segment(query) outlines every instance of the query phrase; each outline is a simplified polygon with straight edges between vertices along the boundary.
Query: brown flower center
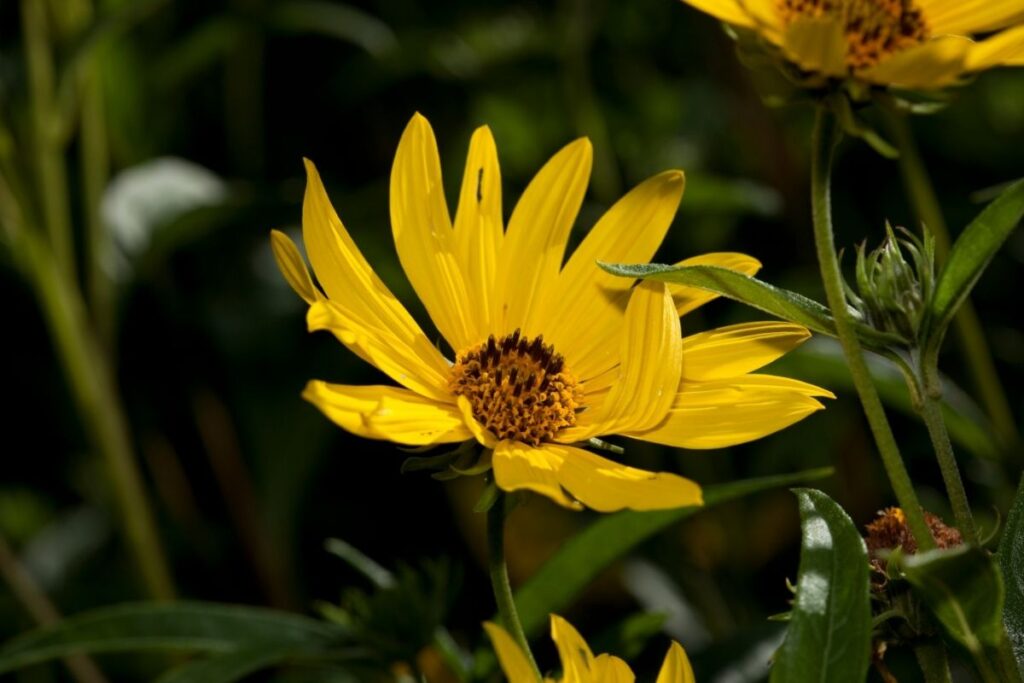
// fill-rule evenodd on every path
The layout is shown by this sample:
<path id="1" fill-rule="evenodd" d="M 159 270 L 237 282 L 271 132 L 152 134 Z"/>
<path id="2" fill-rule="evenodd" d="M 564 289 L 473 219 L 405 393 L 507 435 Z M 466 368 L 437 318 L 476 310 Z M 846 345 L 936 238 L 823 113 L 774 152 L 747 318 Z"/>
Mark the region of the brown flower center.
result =
<path id="1" fill-rule="evenodd" d="M 800 18 L 821 19 L 838 19 L 842 25 L 847 44 L 845 63 L 852 70 L 864 69 L 874 65 L 884 58 L 925 41 L 929 36 L 929 31 L 921 11 L 914 4 L 913 0 L 777 0 L 780 13 L 786 25 Z"/>
<path id="2" fill-rule="evenodd" d="M 452 368 L 449 388 L 455 395 L 467 397 L 475 418 L 499 439 L 511 439 L 536 446 L 553 437 L 559 430 L 576 424 L 576 413 L 582 403 L 582 387 L 574 376 L 565 369 L 563 356 L 555 352 L 553 346 L 544 344 L 542 336 L 530 339 L 516 331 L 497 340 L 492 334 L 486 341 L 461 354 Z"/>

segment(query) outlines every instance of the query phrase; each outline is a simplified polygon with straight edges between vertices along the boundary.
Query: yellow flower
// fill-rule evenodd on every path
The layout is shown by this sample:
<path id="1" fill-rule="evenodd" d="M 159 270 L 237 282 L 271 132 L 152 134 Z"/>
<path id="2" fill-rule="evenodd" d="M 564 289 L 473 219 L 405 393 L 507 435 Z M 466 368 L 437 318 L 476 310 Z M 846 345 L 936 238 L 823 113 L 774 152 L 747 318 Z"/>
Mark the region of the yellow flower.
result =
<path id="1" fill-rule="evenodd" d="M 851 78 L 871 84 L 916 89 L 932 89 L 950 85 L 967 74 L 1003 65 L 1024 65 L 1024 7 L 1019 0 L 682 0 L 688 4 L 734 26 L 752 31 L 780 49 L 786 58 L 805 71 L 833 78 Z M 970 36 L 1002 30 L 979 43 L 971 40 Z"/>
<path id="2" fill-rule="evenodd" d="M 551 635 L 556 645 L 560 657 L 562 672 L 561 683 L 630 683 L 635 680 L 632 670 L 622 659 L 604 653 L 595 657 L 587 644 L 573 626 L 557 615 L 551 615 Z M 503 628 L 489 622 L 484 625 L 493 645 L 501 666 L 509 683 L 539 683 L 526 656 L 513 639 Z M 678 643 L 673 642 L 666 656 L 657 679 L 656 683 L 694 683 L 695 679 L 690 663 L 684 650 Z M 545 678 L 543 683 L 554 683 L 554 679 Z"/>
<path id="3" fill-rule="evenodd" d="M 303 395 L 335 423 L 357 435 L 419 447 L 475 439 L 492 451 L 496 485 L 507 491 L 530 489 L 568 507 L 601 510 L 670 508 L 702 503 L 700 486 L 675 474 L 649 472 L 622 465 L 576 446 L 596 437 L 613 434 L 686 448 L 718 448 L 756 439 L 796 422 L 823 406 L 815 399 L 829 392 L 792 379 L 751 373 L 803 342 L 810 334 L 800 326 L 775 322 L 742 324 L 681 338 L 679 317 L 715 297 L 708 292 L 651 282 L 639 284 L 604 273 L 595 262 L 646 262 L 655 253 L 672 220 L 684 189 L 682 172 L 664 172 L 640 184 L 605 213 L 563 267 L 563 254 L 588 182 L 593 151 L 585 138 L 567 145 L 546 164 L 528 186 L 503 231 L 501 185 L 496 150 L 489 128 L 479 128 L 472 137 L 455 221 L 451 222 L 444 196 L 436 141 L 428 121 L 417 113 L 406 128 L 397 151 L 391 178 L 391 224 L 401 266 L 452 353 L 448 358 L 379 279 L 334 212 L 313 163 L 306 162 L 308 177 L 303 209 L 303 235 L 308 255 L 324 293 L 315 286 L 295 245 L 281 232 L 272 233 L 274 253 L 287 280 L 308 305 L 309 330 L 329 330 L 349 349 L 403 386 L 352 386 L 310 381 Z M 761 264 L 742 254 L 716 253 L 684 261 L 722 266 L 752 274 Z"/>

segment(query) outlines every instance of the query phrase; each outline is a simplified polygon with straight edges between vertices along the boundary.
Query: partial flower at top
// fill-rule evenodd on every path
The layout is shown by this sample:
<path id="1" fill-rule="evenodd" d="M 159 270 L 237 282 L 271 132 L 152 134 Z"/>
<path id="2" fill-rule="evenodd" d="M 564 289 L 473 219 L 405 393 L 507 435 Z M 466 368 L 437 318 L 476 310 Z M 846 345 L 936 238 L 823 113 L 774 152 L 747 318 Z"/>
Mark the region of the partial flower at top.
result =
<path id="1" fill-rule="evenodd" d="M 750 30 L 781 50 L 784 57 L 806 72 L 836 79 L 850 78 L 869 84 L 921 90 L 935 89 L 951 85 L 965 75 L 1003 65 L 1024 66 L 1024 5 L 1018 0 L 682 0 L 688 4 L 738 28 Z M 976 43 L 970 36 L 1000 31 Z"/>
<path id="2" fill-rule="evenodd" d="M 448 359 L 372 270 L 334 211 L 312 162 L 306 162 L 308 178 L 303 210 L 303 234 L 308 255 L 323 292 L 313 282 L 295 245 L 279 231 L 271 234 L 274 253 L 288 282 L 309 305 L 309 330 L 330 330 L 345 346 L 403 386 L 352 386 L 310 381 L 303 395 L 339 426 L 357 435 L 418 447 L 475 439 L 491 452 L 495 481 L 503 491 L 530 489 L 568 507 L 600 510 L 672 508 L 702 503 L 700 486 L 671 473 L 653 473 L 625 466 L 578 447 L 608 433 L 686 448 L 718 448 L 757 439 L 789 425 L 823 407 L 816 398 L 831 393 L 792 379 L 751 373 L 803 342 L 810 334 L 801 326 L 775 322 L 741 324 L 682 338 L 679 317 L 715 297 L 707 292 L 653 282 L 639 284 L 604 273 L 596 262 L 647 262 L 661 243 L 683 194 L 684 176 L 679 170 L 662 173 L 640 184 L 606 212 L 563 266 L 566 244 L 590 178 L 592 151 L 587 139 L 574 141 L 553 157 L 529 184 L 504 230 L 498 158 L 490 130 L 483 126 L 472 136 L 455 222 L 448 217 L 435 138 L 427 120 L 418 114 L 411 119 L 399 143 L 391 178 L 391 223 L 400 263 L 436 326 L 454 353 Z M 719 253 L 690 258 L 682 263 L 718 265 L 752 274 L 761 264 L 743 254 Z"/>
<path id="3" fill-rule="evenodd" d="M 595 657 L 586 642 L 569 622 L 556 615 L 551 615 L 551 636 L 556 645 L 561 662 L 562 674 L 558 681 L 562 683 L 633 683 L 635 677 L 629 665 L 620 658 L 605 653 Z M 509 683 L 541 683 L 532 668 L 526 656 L 513 639 L 503 628 L 492 623 L 485 623 L 485 629 L 490 637 L 501 666 Z M 683 648 L 677 642 L 672 642 L 655 683 L 695 683 L 695 678 L 688 658 Z M 555 679 L 545 678 L 543 683 L 555 683 Z"/>

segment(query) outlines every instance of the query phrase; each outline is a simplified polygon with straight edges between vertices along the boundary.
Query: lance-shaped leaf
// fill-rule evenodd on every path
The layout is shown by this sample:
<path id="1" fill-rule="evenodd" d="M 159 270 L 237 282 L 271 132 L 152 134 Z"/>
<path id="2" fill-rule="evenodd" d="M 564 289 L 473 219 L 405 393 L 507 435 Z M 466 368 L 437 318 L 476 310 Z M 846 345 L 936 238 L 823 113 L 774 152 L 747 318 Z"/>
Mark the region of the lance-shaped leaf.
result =
<path id="1" fill-rule="evenodd" d="M 266 644 L 246 647 L 232 652 L 218 654 L 183 665 L 172 670 L 158 679 L 156 683 L 234 683 L 253 673 L 285 662 L 293 655 L 292 648 Z"/>
<path id="2" fill-rule="evenodd" d="M 601 267 L 611 273 L 626 277 L 655 280 L 694 287 L 714 292 L 782 319 L 802 325 L 815 332 L 836 337 L 835 323 L 829 310 L 819 303 L 798 293 L 783 289 L 735 271 L 715 266 L 675 266 L 655 264 L 623 265 L 599 263 Z M 856 322 L 855 329 L 863 345 L 874 350 L 905 345 L 905 341 L 899 336 L 878 331 L 862 323 Z"/>
<path id="3" fill-rule="evenodd" d="M 994 255 L 1024 217 L 1024 180 L 1019 180 L 1008 187 L 969 224 L 953 245 L 946 263 L 938 279 L 926 326 L 925 338 L 928 345 L 935 346 L 939 344 L 951 320 L 978 280 Z"/>
<path id="4" fill-rule="evenodd" d="M 1003 619 L 1018 665 L 1024 671 L 1024 477 L 1022 477 L 1017 493 L 1007 519 L 998 553 L 998 559 L 1005 582 L 1006 595 L 1003 615 Z"/>
<path id="5" fill-rule="evenodd" d="M 871 621 L 869 590 L 869 567 L 865 543 L 848 515 L 824 493 L 809 489 L 797 489 L 803 535 L 796 594 L 784 642 L 777 654 L 771 677 L 772 682 L 805 681 L 828 681 L 838 683 L 864 683 L 870 661 Z"/>

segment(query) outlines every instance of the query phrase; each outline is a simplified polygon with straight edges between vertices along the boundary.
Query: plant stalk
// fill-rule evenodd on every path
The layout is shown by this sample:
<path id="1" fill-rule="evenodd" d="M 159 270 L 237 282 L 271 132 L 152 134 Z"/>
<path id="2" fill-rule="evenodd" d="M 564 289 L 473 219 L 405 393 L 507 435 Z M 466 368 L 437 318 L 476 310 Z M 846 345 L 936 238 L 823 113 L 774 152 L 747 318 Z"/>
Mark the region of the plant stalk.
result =
<path id="1" fill-rule="evenodd" d="M 978 546 L 979 542 L 978 534 L 960 473 L 942 412 L 941 398 L 936 396 L 925 388 L 922 398 L 921 415 L 927 427 L 936 455 L 957 526 L 967 544 Z"/>
<path id="2" fill-rule="evenodd" d="M 487 535 L 489 572 L 499 616 L 503 626 L 513 638 L 527 658 L 536 676 L 537 681 L 541 680 L 540 672 L 532 653 L 520 621 L 511 588 L 505 559 L 504 538 L 504 530 L 509 502 L 508 496 L 504 492 L 500 492 L 487 513 Z"/>
<path id="3" fill-rule="evenodd" d="M 818 108 L 812 142 L 811 189 L 813 227 L 817 253 L 828 304 L 834 318 L 838 337 L 843 349 L 852 377 L 895 495 L 906 516 L 909 528 L 921 551 L 932 549 L 935 544 L 925 520 L 924 515 L 886 416 L 876 388 L 871 379 L 846 301 L 840 269 L 834 245 L 830 188 L 833 153 L 838 139 L 836 125 L 825 106 Z"/>
<path id="4" fill-rule="evenodd" d="M 945 648 L 942 642 L 938 640 L 927 640 L 916 644 L 913 649 L 924 678 L 925 683 L 952 683 L 952 680 Z"/>

